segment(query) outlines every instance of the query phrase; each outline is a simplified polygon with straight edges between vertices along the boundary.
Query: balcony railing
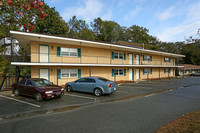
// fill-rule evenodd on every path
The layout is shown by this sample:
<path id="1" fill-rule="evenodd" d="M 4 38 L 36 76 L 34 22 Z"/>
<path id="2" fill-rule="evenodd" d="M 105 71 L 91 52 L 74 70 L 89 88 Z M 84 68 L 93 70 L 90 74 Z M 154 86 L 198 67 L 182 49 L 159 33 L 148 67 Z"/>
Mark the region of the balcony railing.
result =
<path id="1" fill-rule="evenodd" d="M 154 56 L 150 62 L 150 60 L 148 61 L 143 60 L 142 56 L 141 55 L 140 59 L 136 59 L 135 57 L 132 59 L 129 58 L 129 56 L 126 56 L 126 59 L 113 59 L 112 57 L 100 56 L 95 56 L 81 55 L 80 57 L 76 56 L 57 56 L 57 54 L 52 54 L 54 53 L 49 54 L 47 53 L 43 53 L 37 54 L 39 53 L 32 53 L 30 57 L 28 56 L 26 57 L 30 59 L 27 59 L 23 60 L 17 62 L 30 62 L 28 61 L 30 60 L 31 63 L 64 63 L 81 64 L 109 64 L 126 65 L 163 65 L 174 66 L 175 64 L 175 60 L 173 63 L 172 61 L 168 62 L 164 62 L 164 58 L 158 59 L 154 59 Z"/>

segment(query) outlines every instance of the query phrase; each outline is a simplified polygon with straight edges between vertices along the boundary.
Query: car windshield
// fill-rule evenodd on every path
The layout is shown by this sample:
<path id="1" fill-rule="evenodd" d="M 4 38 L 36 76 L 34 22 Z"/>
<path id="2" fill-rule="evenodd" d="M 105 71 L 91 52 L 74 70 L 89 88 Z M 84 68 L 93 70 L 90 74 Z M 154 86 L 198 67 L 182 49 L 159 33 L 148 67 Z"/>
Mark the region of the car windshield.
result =
<path id="1" fill-rule="evenodd" d="M 99 77 L 98 79 L 104 82 L 109 82 L 111 80 L 107 80 L 109 79 Z"/>
<path id="2" fill-rule="evenodd" d="M 51 85 L 53 84 L 48 80 L 44 80 L 46 79 L 42 80 L 33 80 L 33 82 L 36 87 L 39 87 Z"/>

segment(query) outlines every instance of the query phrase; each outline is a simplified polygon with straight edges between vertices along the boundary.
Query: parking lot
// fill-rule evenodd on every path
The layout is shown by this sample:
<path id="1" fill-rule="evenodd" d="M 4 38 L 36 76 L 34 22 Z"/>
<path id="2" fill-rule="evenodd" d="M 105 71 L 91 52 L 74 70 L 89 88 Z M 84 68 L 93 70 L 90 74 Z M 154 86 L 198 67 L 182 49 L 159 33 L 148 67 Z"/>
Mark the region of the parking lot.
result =
<path id="1" fill-rule="evenodd" d="M 16 97 L 12 95 L 11 91 L 8 91 L 0 92 L 0 107 L 1 105 L 0 114 L 0 118 L 3 119 L 7 119 L 7 118 L 15 116 L 16 117 L 21 115 L 28 114 L 33 112 L 42 113 L 51 113 L 52 110 L 60 110 L 68 108 L 69 109 L 73 109 L 80 106 L 83 106 L 105 102 L 112 102 L 122 100 L 126 100 L 138 97 L 148 97 L 160 92 L 169 91 L 175 89 L 179 89 L 190 86 L 199 84 L 200 77 L 185 77 L 181 78 L 167 79 L 148 81 L 142 81 L 137 83 L 135 82 L 118 84 L 118 86 L 117 91 L 116 91 L 110 95 L 107 95 L 99 97 L 95 97 L 94 95 L 90 94 L 74 92 L 65 92 L 65 94 L 60 98 L 45 100 L 41 102 L 36 101 L 34 98 L 23 96 Z"/>

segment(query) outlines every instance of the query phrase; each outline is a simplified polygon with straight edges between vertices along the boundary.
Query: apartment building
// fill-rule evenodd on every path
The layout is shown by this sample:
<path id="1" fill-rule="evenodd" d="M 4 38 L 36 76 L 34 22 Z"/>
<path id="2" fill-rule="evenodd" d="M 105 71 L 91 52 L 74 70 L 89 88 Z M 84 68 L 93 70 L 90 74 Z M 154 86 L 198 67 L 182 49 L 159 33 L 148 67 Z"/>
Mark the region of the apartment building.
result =
<path id="1" fill-rule="evenodd" d="M 179 66 L 185 66 L 179 69 L 179 75 L 190 75 L 194 73 L 200 72 L 200 66 L 198 65 L 186 64 L 182 64 Z"/>
<path id="2" fill-rule="evenodd" d="M 31 33 L 14 31 L 9 32 L 22 44 L 25 49 L 31 53 L 30 62 L 12 62 L 11 65 L 26 66 L 31 66 L 31 78 L 45 78 L 49 80 L 55 84 L 63 85 L 67 82 L 73 81 L 79 78 L 83 77 L 96 76 L 100 76 L 112 80 L 121 82 L 124 81 L 132 81 L 152 79 L 157 79 L 175 77 L 175 69 L 184 67 L 175 64 L 175 59 L 185 57 L 184 55 L 175 54 L 152 50 L 144 49 L 144 45 L 136 44 L 125 42 L 110 43 L 93 41 L 70 38 L 57 36 L 48 35 Z"/>

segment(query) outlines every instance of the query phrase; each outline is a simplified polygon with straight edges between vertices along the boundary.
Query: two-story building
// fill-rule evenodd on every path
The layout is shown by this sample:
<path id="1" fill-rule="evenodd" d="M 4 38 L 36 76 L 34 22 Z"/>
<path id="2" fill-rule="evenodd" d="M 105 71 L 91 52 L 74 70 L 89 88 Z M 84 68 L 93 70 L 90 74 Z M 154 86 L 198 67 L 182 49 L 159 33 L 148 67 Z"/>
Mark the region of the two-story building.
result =
<path id="1" fill-rule="evenodd" d="M 12 62 L 11 65 L 16 65 L 31 66 L 31 78 L 45 78 L 58 85 L 63 85 L 67 82 L 73 81 L 79 78 L 83 77 L 96 76 L 100 76 L 111 80 L 118 81 L 133 81 L 151 79 L 157 79 L 175 77 L 175 68 L 182 67 L 175 64 L 175 59 L 185 57 L 184 55 L 163 52 L 145 49 L 142 45 L 140 46 L 132 44 L 134 43 L 123 42 L 115 43 L 117 44 L 101 42 L 84 40 L 65 37 L 31 33 L 14 31 L 9 32 L 22 44 L 25 49 L 31 53 L 31 62 Z"/>

